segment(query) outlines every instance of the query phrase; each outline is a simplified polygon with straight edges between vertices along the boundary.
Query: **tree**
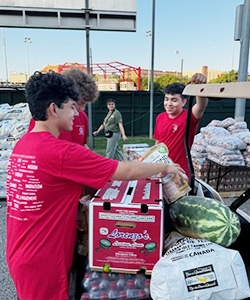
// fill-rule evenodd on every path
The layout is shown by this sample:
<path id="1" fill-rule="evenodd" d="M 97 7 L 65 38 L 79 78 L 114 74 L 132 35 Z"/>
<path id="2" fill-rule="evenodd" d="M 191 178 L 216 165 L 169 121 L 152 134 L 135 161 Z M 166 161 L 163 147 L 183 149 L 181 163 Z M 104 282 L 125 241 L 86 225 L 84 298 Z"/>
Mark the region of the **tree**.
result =
<path id="1" fill-rule="evenodd" d="M 169 74 L 165 74 L 157 78 L 155 78 L 154 84 L 156 87 L 156 89 L 164 89 L 166 86 L 175 82 L 180 82 L 184 84 L 186 84 L 188 80 L 188 78 L 181 78 L 174 75 Z"/>
<path id="2" fill-rule="evenodd" d="M 231 70 L 231 71 L 223 73 L 217 78 L 210 81 L 208 82 L 211 83 L 223 83 L 232 82 L 236 82 L 238 77 L 238 73 L 234 70 Z"/>
<path id="3" fill-rule="evenodd" d="M 144 91 L 148 90 L 148 81 L 148 77 L 141 77 L 141 90 L 146 90 Z M 138 79 L 137 77 L 135 81 L 137 84 L 138 87 Z M 151 87 L 149 86 L 149 89 Z M 150 82 L 149 83 L 150 86 Z"/>
<path id="4" fill-rule="evenodd" d="M 188 78 L 181 78 L 174 75 L 168 74 L 167 74 L 157 77 L 154 78 L 154 90 L 163 90 L 166 86 L 167 85 L 176 82 L 180 82 L 184 84 L 186 84 L 188 80 Z M 148 77 L 141 77 L 141 90 L 148 90 Z M 150 90 L 151 81 L 150 79 L 149 84 L 149 88 Z M 136 84 L 138 83 L 138 79 L 135 79 Z"/>

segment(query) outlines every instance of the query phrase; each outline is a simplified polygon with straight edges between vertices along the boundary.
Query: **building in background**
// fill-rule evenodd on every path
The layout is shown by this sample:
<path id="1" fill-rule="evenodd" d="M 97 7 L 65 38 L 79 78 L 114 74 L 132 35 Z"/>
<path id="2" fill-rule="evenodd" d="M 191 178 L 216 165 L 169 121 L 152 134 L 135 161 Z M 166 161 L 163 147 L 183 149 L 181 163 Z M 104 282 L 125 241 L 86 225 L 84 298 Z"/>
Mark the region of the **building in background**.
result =
<path id="1" fill-rule="evenodd" d="M 10 84 L 19 85 L 24 85 L 26 82 L 28 78 L 27 79 L 27 74 L 23 73 L 21 73 L 11 72 L 9 78 L 9 82 Z"/>
<path id="2" fill-rule="evenodd" d="M 204 66 L 200 69 L 188 71 L 183 71 L 183 77 L 191 78 L 195 73 L 201 73 L 207 77 L 207 82 L 208 82 L 219 77 L 222 73 L 225 73 L 225 71 L 219 70 L 212 70 L 207 68 L 209 67 L 206 66 Z"/>
<path id="3" fill-rule="evenodd" d="M 181 72 L 170 71 L 154 70 L 154 76 L 155 78 L 168 74 L 175 76 L 176 76 L 177 73 L 177 77 L 181 77 Z M 151 78 L 151 70 L 145 69 L 141 69 L 141 77 L 147 77 L 149 75 Z"/>
<path id="4" fill-rule="evenodd" d="M 90 71 L 93 75 L 96 82 L 99 90 L 102 91 L 108 90 L 112 91 L 121 90 L 125 91 L 140 90 L 140 83 L 137 87 L 135 82 L 139 82 L 142 77 L 147 77 L 151 78 L 151 70 L 146 69 L 142 69 L 139 67 L 134 67 L 118 62 L 110 62 L 112 63 L 92 64 L 90 66 Z M 154 77 L 157 78 L 164 75 L 168 74 L 179 77 L 190 78 L 196 73 L 200 73 L 204 74 L 207 78 L 208 82 L 213 79 L 217 78 L 226 71 L 218 70 L 210 70 L 207 66 L 203 66 L 201 69 L 179 72 L 172 71 L 154 70 Z M 55 65 L 48 65 L 39 71 L 46 72 L 52 70 L 56 72 L 61 73 L 69 68 L 73 67 L 77 67 L 81 68 L 85 72 L 87 72 L 87 68 L 86 64 L 72 63 L 64 63 L 62 66 L 61 64 Z M 9 80 L 9 84 L 20 85 L 24 85 L 27 81 L 27 75 L 24 73 L 19 73 L 11 72 Z"/>

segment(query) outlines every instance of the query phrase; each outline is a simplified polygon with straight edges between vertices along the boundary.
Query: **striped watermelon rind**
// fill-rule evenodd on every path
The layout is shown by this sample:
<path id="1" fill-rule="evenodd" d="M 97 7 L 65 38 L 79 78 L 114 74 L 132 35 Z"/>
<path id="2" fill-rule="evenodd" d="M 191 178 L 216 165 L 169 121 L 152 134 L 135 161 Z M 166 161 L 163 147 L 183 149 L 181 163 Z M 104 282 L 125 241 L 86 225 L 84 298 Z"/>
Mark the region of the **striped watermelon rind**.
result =
<path id="1" fill-rule="evenodd" d="M 241 230 L 240 221 L 237 215 L 233 212 L 225 205 L 218 200 L 197 196 L 186 196 L 179 199 L 170 205 L 169 214 L 175 229 L 184 235 L 195 238 L 202 238 L 226 247 L 230 246 L 234 242 L 235 242 L 239 235 Z"/>

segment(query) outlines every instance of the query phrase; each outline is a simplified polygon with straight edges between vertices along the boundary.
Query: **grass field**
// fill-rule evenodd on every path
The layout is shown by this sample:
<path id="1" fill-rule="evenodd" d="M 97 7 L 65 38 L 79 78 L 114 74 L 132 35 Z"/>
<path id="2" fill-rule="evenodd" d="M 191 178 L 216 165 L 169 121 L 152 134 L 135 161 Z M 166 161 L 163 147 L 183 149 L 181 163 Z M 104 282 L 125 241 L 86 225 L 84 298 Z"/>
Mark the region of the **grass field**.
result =
<path id="1" fill-rule="evenodd" d="M 119 145 L 122 151 L 123 144 L 128 144 L 143 143 L 147 143 L 150 147 L 154 145 L 155 144 L 155 140 L 150 138 L 146 136 L 142 136 L 138 137 L 128 137 L 128 140 L 124 141 L 121 139 L 120 138 Z M 93 141 L 94 147 L 93 151 L 98 154 L 104 156 L 105 156 L 106 146 L 106 138 L 104 137 L 94 137 Z"/>

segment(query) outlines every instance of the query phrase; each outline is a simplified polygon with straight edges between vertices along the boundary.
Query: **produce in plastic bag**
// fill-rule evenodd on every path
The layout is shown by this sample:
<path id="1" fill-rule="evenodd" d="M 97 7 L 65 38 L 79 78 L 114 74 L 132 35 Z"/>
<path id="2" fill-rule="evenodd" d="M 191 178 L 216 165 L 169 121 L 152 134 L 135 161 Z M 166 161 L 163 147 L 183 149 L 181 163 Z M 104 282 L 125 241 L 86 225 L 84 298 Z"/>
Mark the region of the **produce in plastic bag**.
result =
<path id="1" fill-rule="evenodd" d="M 223 127 L 226 128 L 236 123 L 236 120 L 231 117 L 227 117 L 229 118 L 224 119 L 222 122 Z"/>
<path id="2" fill-rule="evenodd" d="M 245 143 L 250 144 L 250 134 L 249 130 L 248 132 L 242 131 L 244 132 L 240 131 L 242 132 L 234 133 L 234 137 L 235 135 L 238 139 L 239 138 L 245 142 Z"/>
<path id="3" fill-rule="evenodd" d="M 230 132 L 231 132 L 237 129 L 247 129 L 247 123 L 243 121 L 244 122 L 236 122 L 232 125 L 227 128 Z"/>
<path id="4" fill-rule="evenodd" d="M 0 109 L 0 119 L 3 120 L 19 120 L 17 121 L 24 120 L 30 120 L 31 118 L 31 114 L 27 103 L 18 103 L 18 104 L 11 106 L 3 104 L 1 104 Z"/>
<path id="5" fill-rule="evenodd" d="M 230 155 L 232 154 L 239 155 L 241 154 L 240 150 L 235 150 L 227 149 L 223 147 L 212 145 L 208 145 L 206 149 L 207 153 L 212 154 L 219 156 Z"/>
<path id="6" fill-rule="evenodd" d="M 21 121 L 13 125 L 11 133 L 11 136 L 16 139 L 20 139 L 28 130 L 30 121 L 28 120 L 23 120 L 25 121 Z"/>
<path id="7" fill-rule="evenodd" d="M 0 156 L 1 160 L 9 160 L 10 157 L 12 153 L 12 150 L 10 149 L 5 149 L 7 150 L 0 151 Z"/>
<path id="8" fill-rule="evenodd" d="M 238 150 L 236 149 L 242 150 L 246 149 L 247 144 L 245 142 L 238 138 L 233 135 L 229 134 L 231 135 L 226 137 L 227 138 L 216 137 L 212 137 L 208 140 L 208 144 L 226 148 L 232 150 Z"/>
<path id="9" fill-rule="evenodd" d="M 191 189 L 189 185 L 188 184 L 188 178 L 184 173 L 183 175 L 183 179 L 180 184 L 177 183 L 175 178 L 173 174 L 169 174 L 162 178 L 163 187 L 163 191 L 164 197 L 168 203 L 171 203 L 175 201 L 181 197 L 187 194 Z M 167 146 L 163 143 L 160 143 L 150 148 L 143 154 L 139 160 L 140 161 L 154 163 L 164 163 L 173 164 L 173 162 L 168 156 L 168 150 Z"/>
<path id="10" fill-rule="evenodd" d="M 16 120 L 3 120 L 5 121 L 1 121 L 0 128 L 0 139 L 9 137 L 12 131 L 13 126 L 16 124 Z"/>
<path id="11" fill-rule="evenodd" d="M 207 153 L 206 152 L 202 152 L 191 150 L 191 154 L 192 158 L 206 158 L 207 157 Z"/>
<path id="12" fill-rule="evenodd" d="M 235 129 L 231 131 L 231 134 L 237 134 L 235 133 L 245 132 L 245 133 L 249 132 L 249 129 L 245 128 L 247 129 Z"/>
<path id="13" fill-rule="evenodd" d="M 201 133 L 197 133 L 199 134 L 195 135 L 193 143 L 194 146 L 194 144 L 197 145 L 202 145 L 206 146 L 207 143 L 206 142 L 204 139 L 204 137 Z"/>
<path id="14" fill-rule="evenodd" d="M 171 246 L 162 258 L 155 265 L 152 273 L 150 286 L 151 296 L 153 300 L 228 300 L 237 300 L 244 299 L 250 296 L 249 285 L 244 263 L 238 251 L 226 248 L 202 239 L 197 239 L 181 236 L 177 234 L 176 239 L 172 233 L 172 239 L 175 243 Z"/>
<path id="15" fill-rule="evenodd" d="M 219 127 L 223 127 L 223 121 L 217 120 L 212 120 L 207 126 Z"/>
<path id="16" fill-rule="evenodd" d="M 206 145 L 203 145 L 193 144 L 191 150 L 193 150 L 199 152 L 204 152 L 205 154 L 206 150 Z"/>
<path id="17" fill-rule="evenodd" d="M 230 132 L 226 129 L 221 127 L 216 127 L 210 126 L 208 127 L 202 127 L 200 130 L 200 131 L 202 134 L 208 136 L 206 137 L 219 136 L 230 136 Z"/>

